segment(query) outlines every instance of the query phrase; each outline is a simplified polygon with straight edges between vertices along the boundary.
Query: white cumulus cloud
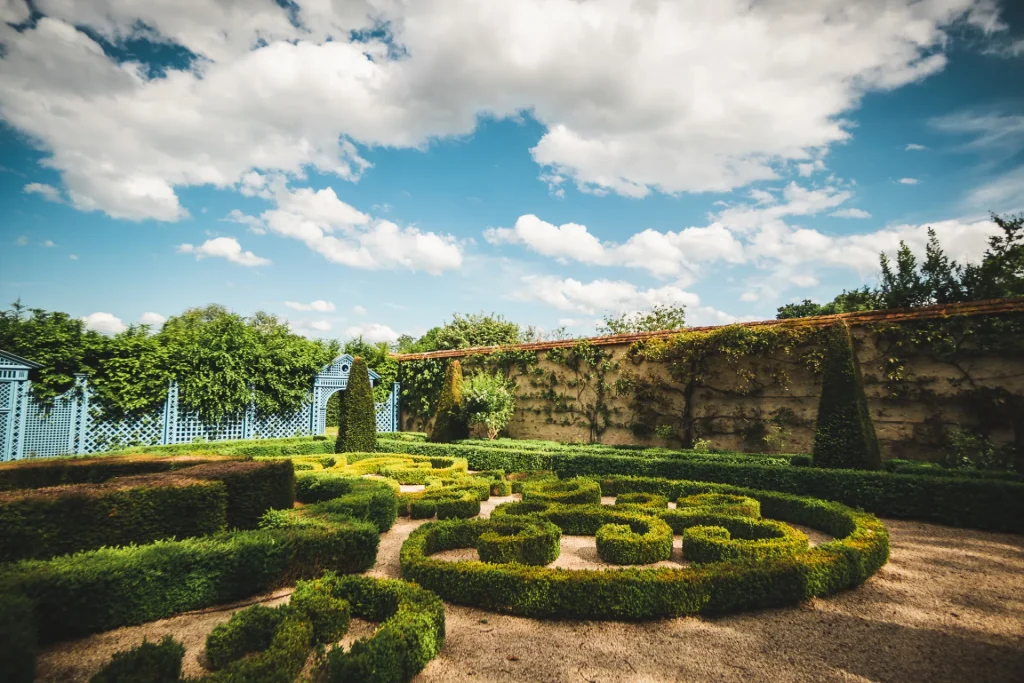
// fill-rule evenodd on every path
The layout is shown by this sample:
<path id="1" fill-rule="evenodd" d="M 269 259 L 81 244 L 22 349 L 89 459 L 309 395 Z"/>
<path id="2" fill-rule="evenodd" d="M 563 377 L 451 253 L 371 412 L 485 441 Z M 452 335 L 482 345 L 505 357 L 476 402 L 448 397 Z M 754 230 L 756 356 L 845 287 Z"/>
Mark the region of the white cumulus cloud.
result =
<path id="1" fill-rule="evenodd" d="M 155 326 L 159 326 L 166 322 L 166 317 L 156 312 L 145 312 L 140 316 L 139 323 Z"/>
<path id="2" fill-rule="evenodd" d="M 385 324 L 374 323 L 368 323 L 368 324 L 353 326 L 346 329 L 345 333 L 347 337 L 352 338 L 361 337 L 366 341 L 370 343 L 377 343 L 382 341 L 391 342 L 396 342 L 400 334 Z"/>
<path id="3" fill-rule="evenodd" d="M 52 185 L 32 182 L 25 185 L 23 191 L 27 194 L 37 194 L 49 201 L 57 203 L 63 203 L 64 199 L 60 190 Z"/>
<path id="4" fill-rule="evenodd" d="M 198 260 L 206 257 L 217 258 L 223 258 L 234 263 L 248 267 L 267 265 L 272 262 L 268 259 L 257 256 L 252 251 L 243 251 L 241 246 L 237 239 L 228 237 L 219 237 L 208 240 L 198 247 L 191 244 L 181 244 L 177 249 L 179 253 L 194 254 Z"/>
<path id="5" fill-rule="evenodd" d="M 919 183 L 918 179 L 910 177 L 903 177 L 905 178 L 900 178 L 897 182 L 901 184 L 910 185 L 915 185 Z"/>
<path id="6" fill-rule="evenodd" d="M 286 301 L 285 305 L 290 308 L 295 310 L 302 311 L 331 312 L 335 311 L 335 303 L 323 300 L 316 300 L 309 303 L 305 303 L 290 301 Z"/>
<path id="7" fill-rule="evenodd" d="M 81 318 L 88 329 L 107 335 L 113 335 L 124 331 L 127 327 L 124 322 L 109 312 L 95 312 Z"/>
<path id="8" fill-rule="evenodd" d="M 835 211 L 829 214 L 831 217 L 854 219 L 864 219 L 871 218 L 871 214 L 865 210 L 854 208 L 847 208 Z"/>

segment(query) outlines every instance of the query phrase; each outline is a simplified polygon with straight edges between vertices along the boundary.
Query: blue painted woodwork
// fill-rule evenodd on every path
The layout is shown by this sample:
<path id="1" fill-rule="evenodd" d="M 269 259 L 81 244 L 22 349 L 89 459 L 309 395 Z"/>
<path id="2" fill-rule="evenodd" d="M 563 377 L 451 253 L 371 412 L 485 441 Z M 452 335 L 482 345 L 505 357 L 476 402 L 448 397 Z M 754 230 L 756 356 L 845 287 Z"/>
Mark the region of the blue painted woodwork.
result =
<path id="1" fill-rule="evenodd" d="M 234 439 L 258 439 L 323 434 L 325 430 L 327 401 L 332 394 L 346 388 L 353 359 L 346 353 L 325 366 L 314 380 L 309 401 L 292 415 L 273 415 L 258 419 L 253 405 L 241 415 L 214 424 L 205 424 L 180 406 L 177 382 L 170 382 L 167 401 L 159 411 L 139 418 L 113 422 L 101 420 L 89 404 L 91 394 L 86 375 L 76 375 L 76 386 L 55 399 L 52 406 L 44 407 L 32 399 L 29 371 L 40 368 L 39 364 L 0 350 L 0 461 L 15 460 L 23 458 L 95 453 L 126 446 L 171 444 Z M 395 382 L 385 402 L 376 405 L 376 423 L 378 431 L 399 431 L 399 385 Z M 376 386 L 382 377 L 369 369 L 371 385 Z"/>

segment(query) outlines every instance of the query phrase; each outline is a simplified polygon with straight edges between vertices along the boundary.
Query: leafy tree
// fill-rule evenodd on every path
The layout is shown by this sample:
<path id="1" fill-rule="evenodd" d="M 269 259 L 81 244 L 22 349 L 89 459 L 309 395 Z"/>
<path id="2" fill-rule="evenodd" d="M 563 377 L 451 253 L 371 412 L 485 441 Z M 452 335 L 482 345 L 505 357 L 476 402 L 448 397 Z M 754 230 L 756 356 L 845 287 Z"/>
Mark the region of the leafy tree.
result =
<path id="1" fill-rule="evenodd" d="M 495 314 L 461 314 L 455 313 L 451 322 L 430 329 L 418 340 L 412 342 L 410 337 L 400 338 L 399 348 L 402 353 L 416 353 L 440 350 L 450 350 L 484 346 L 517 344 L 522 341 L 520 326 Z"/>
<path id="2" fill-rule="evenodd" d="M 327 409 L 335 411 L 335 417 L 333 421 L 338 428 L 335 445 L 335 453 L 345 453 L 345 438 L 346 434 L 345 421 L 346 415 L 345 400 L 347 392 L 343 390 L 335 392 L 329 399 Z"/>
<path id="3" fill-rule="evenodd" d="M 19 300 L 13 304 L 10 310 L 0 311 L 0 348 L 41 364 L 44 368 L 32 373 L 34 397 L 41 402 L 47 404 L 74 385 L 74 374 L 88 371 L 95 360 L 96 353 L 104 342 L 103 337 L 95 332 L 87 331 L 83 322 L 62 312 L 51 312 L 37 308 L 26 308 Z"/>
<path id="4" fill-rule="evenodd" d="M 980 263 L 961 265 L 945 254 L 934 230 L 929 227 L 924 262 L 919 265 L 907 244 L 901 240 L 894 265 L 884 253 L 880 254 L 880 278 L 878 287 L 843 292 L 828 304 L 820 305 L 806 299 L 799 303 L 788 304 L 779 308 L 777 318 L 781 319 L 886 308 L 900 308 L 1020 296 L 1024 296 L 1024 214 L 1001 216 L 992 213 L 992 220 L 1002 232 L 989 238 L 989 244 Z"/>
<path id="5" fill-rule="evenodd" d="M 463 410 L 470 425 L 481 424 L 486 427 L 489 439 L 493 440 L 508 424 L 514 415 L 515 405 L 515 395 L 513 389 L 502 375 L 479 372 L 465 382 L 463 396 Z"/>
<path id="6" fill-rule="evenodd" d="M 112 419 L 149 414 L 161 408 L 166 399 L 169 382 L 175 377 L 169 372 L 167 360 L 167 347 L 162 337 L 151 334 L 148 325 L 134 325 L 108 339 L 102 346 L 98 346 L 92 362 L 89 380 L 94 399 L 100 406 L 106 419 Z"/>
<path id="7" fill-rule="evenodd" d="M 877 469 L 881 467 L 880 450 L 872 419 L 868 410 L 858 361 L 854 352 L 849 327 L 840 321 L 829 328 L 827 347 L 822 369 L 822 383 L 813 448 L 814 465 L 822 467 L 860 469 Z"/>
<path id="8" fill-rule="evenodd" d="M 433 426 L 429 438 L 430 442 L 441 443 L 448 443 L 467 437 L 468 432 L 462 411 L 463 399 L 463 380 L 461 364 L 458 360 L 451 360 L 446 370 L 443 387 L 438 401 Z"/>
<path id="9" fill-rule="evenodd" d="M 341 403 L 344 414 L 340 420 L 338 440 L 336 444 L 336 452 L 373 452 L 376 444 L 376 425 L 373 395 L 366 362 L 363 358 L 357 356 L 353 360 L 345 392 L 345 396 Z"/>
<path id="10" fill-rule="evenodd" d="M 685 324 L 685 306 L 656 305 L 652 308 L 630 313 L 622 313 L 617 316 L 606 315 L 604 319 L 604 325 L 598 328 L 598 333 L 606 335 L 681 329 Z"/>

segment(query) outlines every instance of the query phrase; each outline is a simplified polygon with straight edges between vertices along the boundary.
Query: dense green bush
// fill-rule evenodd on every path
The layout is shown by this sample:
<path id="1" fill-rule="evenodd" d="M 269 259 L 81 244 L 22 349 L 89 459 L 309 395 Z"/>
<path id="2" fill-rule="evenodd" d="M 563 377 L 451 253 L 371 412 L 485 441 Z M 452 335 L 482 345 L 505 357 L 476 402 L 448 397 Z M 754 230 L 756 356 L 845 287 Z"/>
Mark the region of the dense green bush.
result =
<path id="1" fill-rule="evenodd" d="M 0 493 L 0 562 L 34 558 L 44 558 L 103 547 L 147 543 L 160 539 L 202 536 L 225 530 L 227 522 L 228 495 L 224 482 L 163 474 L 151 474 L 120 478 L 101 484 L 80 484 L 39 489 L 22 489 Z"/>
<path id="2" fill-rule="evenodd" d="M 648 564 L 669 559 L 672 551 L 673 535 L 671 527 L 662 520 L 648 517 L 643 517 L 623 523 L 606 524 L 598 528 L 595 535 L 598 555 L 605 562 L 625 565 Z"/>
<path id="3" fill-rule="evenodd" d="M 683 552 L 686 559 L 696 563 L 707 563 L 731 560 L 740 560 L 758 562 L 770 558 L 789 556 L 806 552 L 810 546 L 806 535 L 783 523 L 768 519 L 754 520 L 747 517 L 733 518 L 723 514 L 716 524 L 691 526 L 683 530 Z"/>
<path id="4" fill-rule="evenodd" d="M 106 664 L 90 679 L 90 683 L 177 683 L 181 677 L 182 661 L 185 654 L 185 647 L 168 634 L 157 643 L 148 642 L 145 638 L 142 644 L 130 650 L 116 652 L 110 661 Z"/>
<path id="5" fill-rule="evenodd" d="M 479 515 L 481 507 L 479 497 L 473 493 L 467 491 L 448 496 L 436 498 L 436 508 L 438 519 L 470 518 Z"/>
<path id="6" fill-rule="evenodd" d="M 433 426 L 429 435 L 428 440 L 435 443 L 448 443 L 468 437 L 468 430 L 462 407 L 462 399 L 463 381 L 461 365 L 458 360 L 452 360 L 447 367 L 443 385 L 434 417 Z"/>
<path id="7" fill-rule="evenodd" d="M 580 505 L 582 504 L 601 503 L 601 493 L 599 485 L 595 481 L 585 478 L 575 478 L 563 480 L 544 480 L 524 483 L 522 502 L 545 502 Z"/>
<path id="8" fill-rule="evenodd" d="M 233 614 L 227 623 L 216 626 L 207 637 L 205 653 L 208 667 L 213 670 L 221 669 L 232 661 L 239 659 L 245 655 L 267 649 L 286 614 L 284 610 L 259 605 L 255 605 Z"/>
<path id="9" fill-rule="evenodd" d="M 558 456 L 553 466 L 561 477 L 572 477 L 582 475 L 628 475 L 711 482 L 790 493 L 835 501 L 885 516 L 920 520 L 973 528 L 1024 533 L 1024 483 L 985 479 L 969 479 L 848 470 L 713 463 L 688 460 L 665 460 L 595 455 L 591 456 Z"/>
<path id="10" fill-rule="evenodd" d="M 813 448 L 813 463 L 819 468 L 879 469 L 881 465 L 880 448 L 865 397 L 859 363 L 855 354 L 849 329 L 845 322 L 837 322 L 827 330 L 827 347 L 822 369 L 822 383 Z"/>
<path id="11" fill-rule="evenodd" d="M 164 457 L 141 455 L 94 456 L 78 457 L 43 458 L 0 463 L 0 491 L 105 482 L 113 478 L 174 471 L 206 463 L 219 462 L 226 458 L 210 456 L 192 458 L 160 455 Z"/>
<path id="12" fill-rule="evenodd" d="M 560 553 L 561 530 L 557 526 L 546 520 L 505 518 L 492 523 L 477 539 L 477 550 L 481 561 L 492 563 L 505 563 L 514 562 L 527 565 L 545 566 L 557 559 Z"/>
<path id="13" fill-rule="evenodd" d="M 761 516 L 760 503 L 751 497 L 716 493 L 704 493 L 681 497 L 677 502 L 677 509 L 696 508 L 707 509 L 713 512 L 734 516 L 752 517 L 757 518 Z"/>
<path id="14" fill-rule="evenodd" d="M 373 393 L 366 364 L 363 358 L 357 356 L 353 361 L 340 409 L 342 414 L 339 422 L 336 452 L 373 452 L 376 444 L 376 414 Z"/>
<path id="15" fill-rule="evenodd" d="M 735 561 L 683 568 L 617 569 L 598 572 L 554 569 L 517 564 L 435 561 L 429 555 L 446 550 L 475 547 L 481 534 L 501 518 L 500 510 L 519 510 L 510 516 L 544 516 L 569 534 L 576 527 L 595 533 L 594 524 L 616 523 L 612 517 L 629 513 L 611 510 L 601 513 L 598 505 L 582 506 L 516 503 L 499 506 L 488 521 L 478 519 L 428 523 L 413 531 L 401 550 L 402 575 L 454 603 L 530 617 L 631 620 L 765 608 L 790 604 L 860 584 L 888 561 L 888 532 L 876 518 L 836 503 L 788 495 L 704 483 L 625 478 L 616 481 L 617 493 L 658 492 L 672 498 L 699 493 L 718 492 L 754 497 L 772 517 L 817 528 L 837 539 L 797 555 L 767 559 L 757 564 Z"/>
<path id="16" fill-rule="evenodd" d="M 4 672 L 7 683 L 31 683 L 35 677 L 35 660 L 34 651 L 37 639 L 34 614 L 31 601 L 22 594 L 14 592 L 0 593 L 0 671 Z"/>
<path id="17" fill-rule="evenodd" d="M 668 509 L 668 499 L 661 495 L 650 493 L 638 492 L 636 493 L 625 493 L 617 496 L 614 502 L 615 507 L 639 509 L 648 511 Z"/>
<path id="18" fill-rule="evenodd" d="M 296 500 L 305 504 L 321 502 L 342 496 L 350 492 L 357 478 L 336 475 L 332 473 L 303 473 L 296 476 Z"/>
<path id="19" fill-rule="evenodd" d="M 256 457 L 266 457 L 300 455 L 329 454 L 334 453 L 334 442 L 322 436 L 300 436 L 276 439 L 263 439 L 231 440 L 157 446 L 143 446 L 114 451 L 111 455 L 137 454 L 172 455 L 211 454 Z"/>
<path id="20" fill-rule="evenodd" d="M 386 482 L 367 479 L 352 480 L 350 493 L 307 506 L 295 513 L 301 517 L 322 517 L 330 519 L 340 519 L 349 518 L 371 522 L 380 534 L 391 528 L 398 514 L 398 502 L 396 488 Z"/>
<path id="21" fill-rule="evenodd" d="M 295 478 L 292 462 L 286 459 L 255 461 L 230 461 L 197 465 L 187 470 L 187 476 L 191 478 L 216 480 L 224 483 L 227 489 L 227 521 L 230 528 L 255 529 L 262 515 L 269 509 L 289 509 L 293 507 L 295 498 Z"/>

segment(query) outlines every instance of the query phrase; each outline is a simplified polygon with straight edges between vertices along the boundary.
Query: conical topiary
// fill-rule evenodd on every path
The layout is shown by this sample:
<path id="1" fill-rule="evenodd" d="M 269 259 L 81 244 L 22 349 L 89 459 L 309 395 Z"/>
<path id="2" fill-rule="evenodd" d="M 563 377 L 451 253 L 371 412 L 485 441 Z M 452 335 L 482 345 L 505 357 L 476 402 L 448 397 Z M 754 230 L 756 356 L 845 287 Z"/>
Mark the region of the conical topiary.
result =
<path id="1" fill-rule="evenodd" d="M 339 421 L 339 440 L 341 448 L 335 452 L 374 452 L 376 444 L 376 424 L 374 399 L 367 364 L 360 356 L 353 359 L 342 407 L 342 415 Z"/>
<path id="2" fill-rule="evenodd" d="M 345 404 L 346 390 L 336 392 L 337 400 L 337 425 L 338 429 L 336 438 L 335 449 L 335 453 L 341 453 L 345 452 L 344 447 L 344 436 Z"/>
<path id="3" fill-rule="evenodd" d="M 849 327 L 840 321 L 827 330 L 827 347 L 823 367 L 822 386 L 813 449 L 813 461 L 816 466 L 830 468 L 877 469 L 881 467 L 880 449 L 873 423 L 867 406 L 859 364 L 855 356 Z"/>
<path id="4" fill-rule="evenodd" d="M 462 388 L 463 380 L 461 366 L 459 360 L 452 360 L 447 368 L 443 387 L 439 398 L 433 426 L 429 439 L 432 442 L 447 443 L 468 437 L 468 428 L 462 412 Z"/>

